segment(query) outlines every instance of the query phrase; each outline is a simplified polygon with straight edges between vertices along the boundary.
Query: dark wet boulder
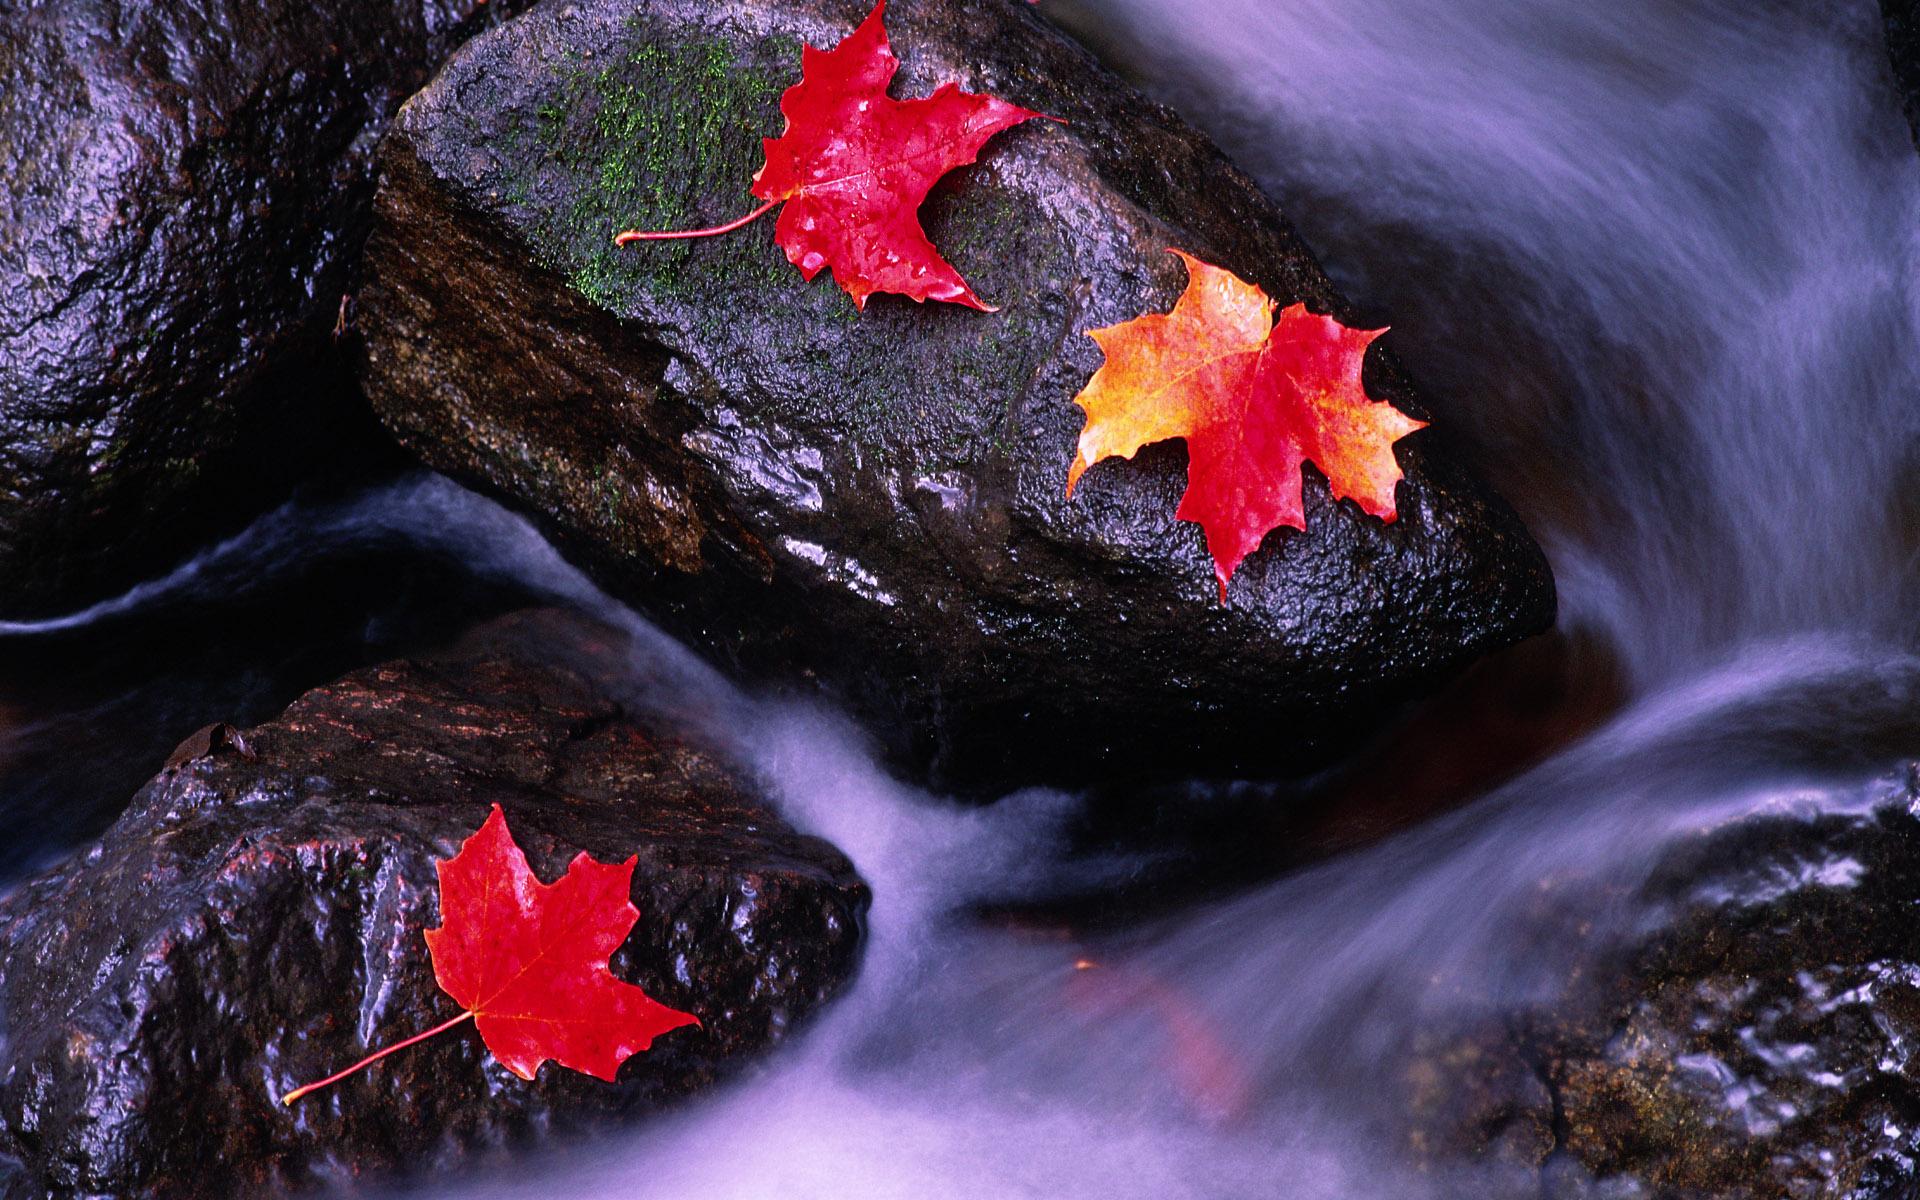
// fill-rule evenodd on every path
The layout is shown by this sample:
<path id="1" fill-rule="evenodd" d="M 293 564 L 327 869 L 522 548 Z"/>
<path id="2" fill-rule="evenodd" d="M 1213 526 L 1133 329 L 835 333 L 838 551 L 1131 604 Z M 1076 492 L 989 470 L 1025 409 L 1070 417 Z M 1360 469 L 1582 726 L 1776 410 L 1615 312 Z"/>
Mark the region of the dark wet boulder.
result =
<path id="1" fill-rule="evenodd" d="M 1295 769 L 1326 760 L 1396 702 L 1551 621 L 1553 590 L 1543 557 L 1506 506 L 1463 473 L 1435 429 L 1401 443 L 1400 522 L 1369 519 L 1309 474 L 1307 531 L 1271 534 L 1220 605 L 1198 527 L 1173 520 L 1186 469 L 1178 442 L 1093 469 L 1069 503 L 1064 482 L 1083 417 L 1071 401 L 1102 360 L 1086 331 L 1170 306 L 1186 284 L 1175 245 L 1251 277 L 1275 296 L 1358 321 L 1269 200 L 1198 133 L 1129 88 L 1015 0 L 900 0 L 886 16 L 903 67 L 895 95 L 923 95 L 947 79 L 1066 119 L 1012 129 L 932 197 L 921 213 L 933 240 L 998 313 L 876 296 L 862 315 L 825 277 L 807 285 L 774 244 L 771 220 L 724 238 L 616 249 L 618 229 L 700 227 L 747 210 L 762 137 L 780 132 L 779 95 L 796 78 L 801 44 L 834 45 L 866 14 L 866 0 L 555 0 L 472 42 L 403 110 L 386 142 L 364 302 L 368 391 L 388 427 L 428 464 L 518 504 L 611 587 L 746 674 L 816 678 L 880 733 L 894 763 L 947 787 Z M 1388 352 L 1368 360 L 1371 392 L 1417 414 L 1425 410 Z"/>
<path id="2" fill-rule="evenodd" d="M 244 732 L 218 726 L 191 737 L 97 846 L 15 892 L 0 908 L 0 1006 L 7 1034 L 0 1069 L 0 1156 L 22 1164 L 9 1196 L 60 1194 L 175 1197 L 265 1194 L 404 1168 L 426 1172 L 479 1163 L 527 1141 L 642 1114 L 705 1087 L 794 1029 L 851 976 L 869 896 L 847 860 L 829 844 L 794 832 L 729 768 L 672 734 L 629 717 L 603 685 L 606 664 L 627 661 L 623 635 L 569 616 L 539 612 L 503 619 L 443 656 L 371 667 L 304 696 L 275 721 Z M 507 1074 L 469 1031 L 434 1039 L 286 1109 L 275 1098 L 459 1011 L 436 987 L 421 932 L 439 922 L 434 859 L 448 856 L 498 802 L 541 878 L 553 880 L 580 849 L 608 862 L 638 855 L 632 897 L 642 916 L 612 966 L 664 1002 L 699 1014 L 704 1028 L 676 1030 L 627 1063 L 613 1086 L 548 1064 L 532 1084 Z"/>
<path id="3" fill-rule="evenodd" d="M 1443 1161 L 1458 1155 L 1545 1169 L 1544 1195 L 1556 1198 L 1658 1197 L 1664 1200 L 1908 1200 L 1920 1188 L 1920 922 L 1920 775 L 1910 774 L 1860 795 L 1824 791 L 1692 838 L 1667 855 L 1630 907 L 1645 914 L 1638 934 L 1621 943 L 1593 941 L 1572 955 L 1566 986 L 1554 1001 L 1507 1017 L 1494 1028 L 1432 1035 L 1412 1068 L 1416 1146 Z M 1582 946 L 1593 926 L 1542 929 L 1561 945 Z"/>
<path id="4" fill-rule="evenodd" d="M 0 593 L 0 614 L 47 610 L 151 573 L 276 491 L 325 448 L 357 436 L 348 372 L 325 368 L 370 214 L 373 148 L 388 117 L 457 43 L 525 0 L 352 0 L 156 3 L 139 0 L 0 0 Z"/>

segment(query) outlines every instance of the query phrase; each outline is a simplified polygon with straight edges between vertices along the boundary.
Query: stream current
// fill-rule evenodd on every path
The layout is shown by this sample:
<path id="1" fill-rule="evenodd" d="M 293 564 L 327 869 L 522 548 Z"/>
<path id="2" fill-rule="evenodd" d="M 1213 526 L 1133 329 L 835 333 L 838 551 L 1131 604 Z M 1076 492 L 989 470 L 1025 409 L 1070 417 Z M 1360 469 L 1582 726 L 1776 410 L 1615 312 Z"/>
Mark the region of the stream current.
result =
<path id="1" fill-rule="evenodd" d="M 16 877 L 92 834 L 182 734 L 209 720 L 264 720 L 303 686 L 493 612 L 538 599 L 579 605 L 636 632 L 629 701 L 695 727 L 758 776 L 791 821 L 845 849 L 874 888 L 863 968 L 847 994 L 765 1066 L 658 1123 L 507 1175 L 440 1185 L 432 1194 L 465 1197 L 962 1198 L 1534 1197 L 1539 1177 L 1489 1168 L 1421 1169 L 1398 1154 L 1385 1088 L 1420 1028 L 1513 1011 L 1543 997 L 1561 974 L 1563 948 L 1524 935 L 1529 911 L 1546 881 L 1584 880 L 1568 901 L 1598 938 L 1635 928 L 1634 888 L 1674 839 L 1767 810 L 1842 805 L 1920 746 L 1914 479 L 1920 406 L 1914 282 L 1920 168 L 1888 80 L 1872 2 L 1712 0 L 1041 0 L 1114 65 L 1207 129 L 1278 197 L 1344 288 L 1393 331 L 1388 340 L 1427 386 L 1439 425 L 1517 507 L 1551 556 L 1562 595 L 1561 633 L 1593 647 L 1619 700 L 1607 719 L 1447 814 L 1278 876 L 1088 924 L 1007 916 L 1153 876 L 1155 851 L 1075 840 L 1084 798 L 1036 789 L 982 808 L 956 806 L 890 779 L 858 729 L 824 706 L 745 693 L 587 582 L 518 517 L 431 475 L 287 506 L 161 580 L 62 620 L 0 625 L 0 822 L 26 833 L 0 848 L 0 874 Z"/>

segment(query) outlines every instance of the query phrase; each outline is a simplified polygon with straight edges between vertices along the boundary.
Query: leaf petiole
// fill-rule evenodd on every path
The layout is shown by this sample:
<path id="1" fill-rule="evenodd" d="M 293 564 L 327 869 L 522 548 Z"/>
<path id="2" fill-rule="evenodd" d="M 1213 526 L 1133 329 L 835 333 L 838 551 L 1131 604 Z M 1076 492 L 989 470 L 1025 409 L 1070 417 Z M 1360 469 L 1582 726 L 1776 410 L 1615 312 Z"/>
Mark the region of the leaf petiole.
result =
<path id="1" fill-rule="evenodd" d="M 306 1095 L 337 1082 L 397 1051 L 437 1035 L 473 1018 L 476 1014 L 473 1010 L 468 1010 L 438 1026 L 383 1048 L 339 1072 L 318 1081 L 296 1088 L 281 1098 L 281 1104 L 290 1106 Z"/>
<path id="2" fill-rule="evenodd" d="M 645 231 L 629 230 L 618 234 L 614 239 L 616 246 L 625 246 L 636 241 L 688 239 L 716 236 L 728 233 L 748 225 L 763 216 L 782 201 L 772 199 L 755 211 L 741 218 L 723 225 L 704 229 L 687 231 Z"/>

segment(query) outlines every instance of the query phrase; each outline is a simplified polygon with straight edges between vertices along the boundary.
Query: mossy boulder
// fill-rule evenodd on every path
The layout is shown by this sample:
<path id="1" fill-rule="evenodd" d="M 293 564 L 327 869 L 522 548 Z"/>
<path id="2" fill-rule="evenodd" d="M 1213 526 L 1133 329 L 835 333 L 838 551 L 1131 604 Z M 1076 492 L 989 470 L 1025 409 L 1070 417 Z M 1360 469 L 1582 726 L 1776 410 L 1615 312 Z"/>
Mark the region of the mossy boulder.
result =
<path id="1" fill-rule="evenodd" d="M 42 612 L 76 603 L 154 572 L 277 494 L 332 446 L 353 445 L 374 428 L 331 352 L 371 210 L 373 150 L 384 122 L 456 44 L 524 0 L 263 0 L 173 4 L 128 0 L 0 0 L 0 616 Z"/>
<path id="2" fill-rule="evenodd" d="M 1302 769 L 1327 760 L 1406 697 L 1551 622 L 1554 593 L 1544 559 L 1511 512 L 1449 459 L 1441 430 L 1401 443 L 1400 521 L 1388 526 L 1330 498 L 1324 479 L 1309 471 L 1307 531 L 1279 531 L 1243 566 L 1222 606 L 1199 528 L 1173 519 L 1186 467 L 1178 442 L 1091 471 L 1071 503 L 1063 492 L 1083 414 L 1071 401 L 1102 360 L 1087 330 L 1170 307 L 1186 284 L 1176 246 L 1253 278 L 1277 298 L 1359 322 L 1270 201 L 1197 132 L 1132 90 L 1016 0 L 902 0 L 887 10 L 902 96 L 923 96 L 947 79 L 1065 119 L 1012 129 L 932 195 L 921 215 L 933 241 L 998 313 L 876 296 L 863 314 L 825 277 L 806 284 L 773 242 L 770 220 L 723 238 L 616 249 L 619 229 L 702 227 L 747 211 L 762 138 L 780 132 L 779 94 L 798 77 L 801 45 L 833 46 L 867 14 L 866 0 L 555 0 L 470 43 L 398 117 L 386 142 L 364 302 L 368 393 L 393 433 L 431 465 L 521 506 L 605 583 L 747 675 L 816 679 L 871 725 L 901 768 L 959 789 L 1201 771 L 1223 775 Z M 1417 415 L 1425 409 L 1387 350 L 1368 360 L 1371 393 Z"/>
<path id="3" fill-rule="evenodd" d="M 220 725 L 189 738 L 99 843 L 0 902 L 0 1196 L 216 1197 L 276 1195 L 403 1172 L 425 1177 L 505 1162 L 513 1150 L 639 1118 L 722 1079 L 802 1026 L 854 973 L 870 893 L 833 846 L 793 830 L 729 764 L 655 720 L 638 720 L 622 708 L 620 678 L 633 653 L 623 634 L 566 612 L 536 610 L 500 619 L 444 653 L 371 667 L 304 695 L 276 720 L 244 732 Z M 580 850 L 608 863 L 638 857 L 630 897 L 642 916 L 611 962 L 616 975 L 703 1019 L 626 1062 L 612 1084 L 548 1064 L 531 1083 L 507 1073 L 469 1029 L 411 1048 L 288 1109 L 276 1098 L 460 1011 L 437 986 L 421 931 L 440 924 L 436 871 L 499 802 L 540 878 L 553 881 Z"/>

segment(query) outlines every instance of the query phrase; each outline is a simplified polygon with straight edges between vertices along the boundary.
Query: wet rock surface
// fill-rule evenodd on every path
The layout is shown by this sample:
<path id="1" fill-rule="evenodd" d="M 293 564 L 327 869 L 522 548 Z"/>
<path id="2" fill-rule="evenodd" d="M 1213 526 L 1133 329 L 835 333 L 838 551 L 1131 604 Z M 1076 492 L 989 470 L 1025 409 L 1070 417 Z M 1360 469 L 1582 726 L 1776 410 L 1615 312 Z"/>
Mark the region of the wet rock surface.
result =
<path id="1" fill-rule="evenodd" d="M 1702 835 L 1666 858 L 1639 899 L 1655 901 L 1642 933 L 1627 943 L 1580 951 L 1559 1000 L 1479 1029 L 1432 1038 L 1409 1070 L 1416 1150 L 1444 1158 L 1463 1151 L 1488 1162 L 1543 1169 L 1545 1195 L 1559 1199 L 1617 1197 L 1712 1200 L 1906 1200 L 1920 1188 L 1920 923 L 1920 773 L 1909 773 L 1851 804 L 1793 806 Z M 1574 945 L 1591 936 L 1591 926 L 1577 925 L 1552 935 Z"/>
<path id="2" fill-rule="evenodd" d="M 0 0 L 0 397 L 0 611 L 11 615 L 57 609 L 150 574 L 276 493 L 330 445 L 355 444 L 371 427 L 331 349 L 368 222 L 374 144 L 387 118 L 452 47 L 523 0 L 328 0 L 318 4 L 216 0 L 161 4 L 100 0 L 55 4 Z"/>
<path id="3" fill-rule="evenodd" d="M 951 80 L 1066 119 L 1011 130 L 931 198 L 922 215 L 933 240 L 998 314 L 876 296 L 863 315 L 825 278 L 806 285 L 773 243 L 770 220 L 724 238 L 615 249 L 618 229 L 701 227 L 746 211 L 761 138 L 780 132 L 779 94 L 797 78 L 800 44 L 833 45 L 867 12 L 863 0 L 593 1 L 547 4 L 469 44 L 402 113 L 387 140 L 363 306 L 369 394 L 389 427 L 427 463 L 530 509 L 560 545 L 616 590 L 750 676 L 814 676 L 879 732 L 895 764 L 956 788 L 1201 772 L 1223 775 L 1304 768 L 1351 744 L 1387 706 L 1551 621 L 1554 592 L 1542 556 L 1507 508 L 1463 473 L 1434 429 L 1401 443 L 1400 521 L 1386 526 L 1330 498 L 1323 478 L 1309 472 L 1307 532 L 1279 531 L 1241 570 L 1221 607 L 1198 527 L 1172 519 L 1186 471 L 1178 442 L 1091 470 L 1070 504 L 1063 488 L 1083 416 L 1070 400 L 1101 362 L 1087 331 L 1170 306 L 1186 284 L 1173 245 L 1251 277 L 1277 298 L 1358 321 L 1268 200 L 1195 131 L 1126 87 L 1020 4 L 993 0 L 904 0 L 887 11 L 904 97 Z M 1418 415 L 1426 411 L 1389 354 L 1377 349 L 1367 365 L 1370 392 Z"/>
<path id="4" fill-rule="evenodd" d="M 369 668 L 302 697 L 279 719 L 246 732 L 219 726 L 191 737 L 94 849 L 14 892 L 0 909 L 0 999 L 8 1032 L 0 1072 L 0 1153 L 19 1164 L 5 1195 L 92 1194 L 187 1197 L 269 1193 L 407 1169 L 423 1172 L 487 1162 L 529 1141 L 642 1113 L 710 1085 L 747 1057 L 778 1041 L 845 983 L 854 967 L 868 894 L 846 859 L 827 843 L 795 833 L 714 757 L 627 716 L 601 685 L 627 652 L 622 635 L 576 617 L 540 610 L 492 623 L 444 655 Z M 533 1084 L 508 1075 L 465 1030 L 412 1048 L 288 1110 L 275 1097 L 458 1012 L 435 985 L 421 932 L 438 923 L 434 860 L 450 853 L 501 802 L 537 873 L 550 881 L 580 849 L 608 862 L 638 855 L 632 898 L 643 915 L 612 966 L 664 1002 L 699 1014 L 705 1028 L 678 1030 L 627 1063 L 614 1086 L 548 1065 Z"/>

